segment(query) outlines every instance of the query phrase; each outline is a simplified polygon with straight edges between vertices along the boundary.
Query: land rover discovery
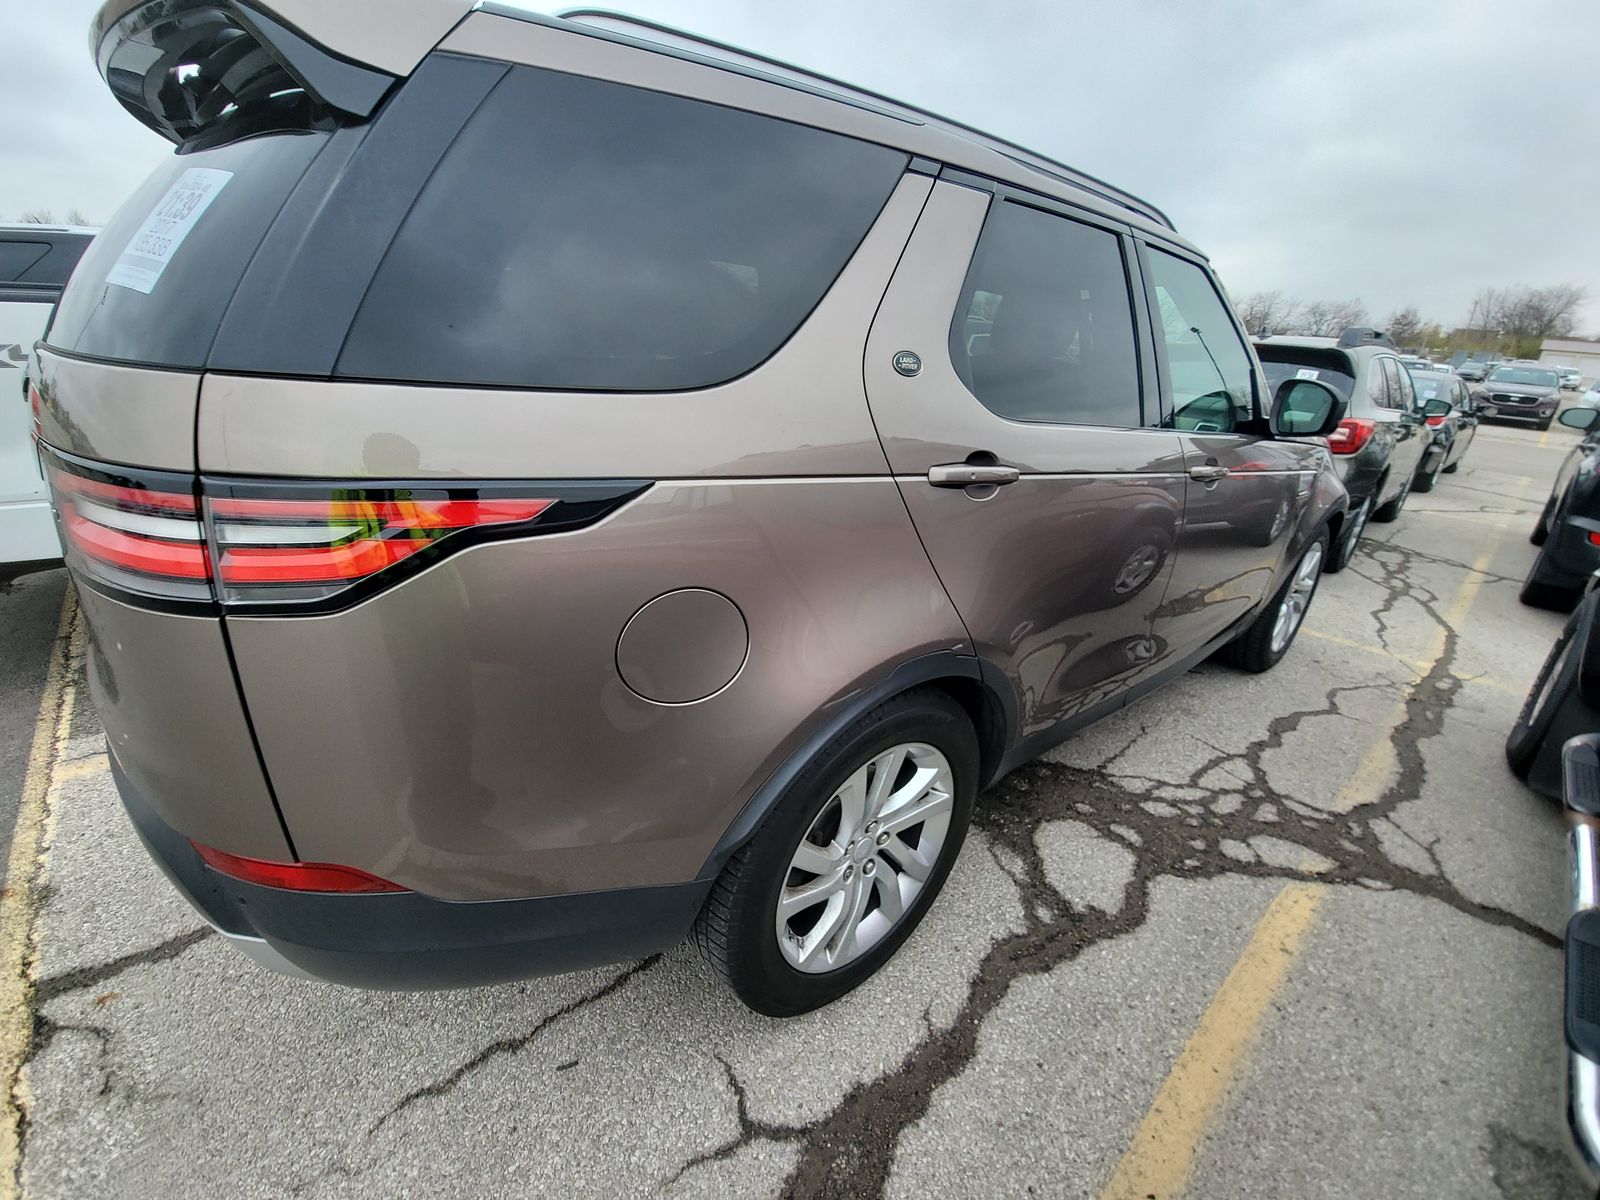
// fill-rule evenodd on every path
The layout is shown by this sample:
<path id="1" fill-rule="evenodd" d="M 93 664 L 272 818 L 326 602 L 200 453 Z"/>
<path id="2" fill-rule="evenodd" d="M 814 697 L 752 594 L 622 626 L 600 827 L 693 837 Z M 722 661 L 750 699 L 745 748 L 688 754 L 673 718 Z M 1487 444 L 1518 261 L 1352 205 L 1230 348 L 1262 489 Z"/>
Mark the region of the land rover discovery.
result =
<path id="1" fill-rule="evenodd" d="M 1248 671 L 1272 667 L 1293 643 L 1347 502 L 1319 437 L 1338 427 L 1341 402 L 1323 383 L 1289 379 L 1274 395 L 1205 259 L 1150 204 L 1024 149 L 829 79 L 673 31 L 601 13 L 548 17 L 466 1 L 239 4 L 111 0 L 92 32 L 99 69 L 124 108 L 178 146 L 88 251 L 42 350 L 33 408 L 91 644 L 90 678 L 125 806 L 158 862 L 206 919 L 258 960 L 348 984 L 409 988 L 493 981 L 646 955 L 690 934 L 749 1005 L 779 1015 L 826 1004 L 874 972 L 919 923 L 956 859 L 978 791 L 1071 732 L 1219 651 Z"/>

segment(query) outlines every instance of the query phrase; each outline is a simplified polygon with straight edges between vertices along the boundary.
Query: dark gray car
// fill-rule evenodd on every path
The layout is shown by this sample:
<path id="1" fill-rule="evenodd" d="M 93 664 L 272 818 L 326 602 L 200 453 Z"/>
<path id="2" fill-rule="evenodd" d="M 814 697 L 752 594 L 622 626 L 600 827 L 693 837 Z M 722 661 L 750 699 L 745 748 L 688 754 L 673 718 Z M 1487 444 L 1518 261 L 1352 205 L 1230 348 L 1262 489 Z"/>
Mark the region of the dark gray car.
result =
<path id="1" fill-rule="evenodd" d="M 1432 432 L 1425 424 L 1424 404 L 1398 354 L 1366 331 L 1352 330 L 1338 338 L 1276 336 L 1255 342 L 1267 376 L 1276 383 L 1294 379 L 1311 379 L 1331 385 L 1347 400 L 1347 412 L 1328 444 L 1350 496 L 1350 517 L 1341 539 L 1333 547 L 1326 570 L 1340 571 L 1351 559 L 1368 520 L 1384 522 L 1396 520 L 1412 487 L 1424 455 L 1432 441 Z"/>
<path id="2" fill-rule="evenodd" d="M 1478 414 L 1485 419 L 1533 423 L 1541 431 L 1549 428 L 1561 401 L 1559 372 L 1555 368 L 1518 364 L 1499 364 L 1492 368 L 1474 393 L 1474 401 Z"/>
<path id="3" fill-rule="evenodd" d="M 1151 204 L 1010 144 L 828 79 L 626 18 L 555 18 L 463 0 L 275 4 L 293 33 L 253 4 L 111 0 L 95 28 L 100 67 L 125 108 L 182 148 L 133 196 L 83 260 L 40 357 L 37 420 L 91 644 L 89 674 L 125 807 L 170 877 L 235 946 L 264 962 L 366 987 L 456 986 L 638 957 L 692 936 L 742 998 L 769 1014 L 797 1013 L 839 997 L 880 967 L 923 918 L 957 857 L 978 791 L 1065 737 L 1219 651 L 1244 670 L 1265 671 L 1288 653 L 1343 523 L 1346 494 L 1318 438 L 1338 424 L 1340 397 L 1318 380 L 1270 386 L 1207 262 Z"/>
<path id="4" fill-rule="evenodd" d="M 1431 432 L 1431 442 L 1420 463 L 1412 490 L 1421 493 L 1431 492 L 1440 475 L 1457 471 L 1474 437 L 1478 423 L 1470 389 L 1466 383 L 1448 371 L 1411 370 L 1413 383 L 1426 411 L 1429 402 L 1441 401 L 1449 406 L 1447 410 L 1425 414 L 1425 423 Z"/>

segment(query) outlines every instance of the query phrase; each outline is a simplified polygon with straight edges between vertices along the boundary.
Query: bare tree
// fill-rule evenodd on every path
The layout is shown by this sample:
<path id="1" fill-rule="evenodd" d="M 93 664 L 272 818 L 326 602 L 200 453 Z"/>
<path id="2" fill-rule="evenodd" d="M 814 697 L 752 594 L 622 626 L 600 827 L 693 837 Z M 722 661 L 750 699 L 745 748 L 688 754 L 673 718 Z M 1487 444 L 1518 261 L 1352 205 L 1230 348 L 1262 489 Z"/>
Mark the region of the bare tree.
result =
<path id="1" fill-rule="evenodd" d="M 1586 298 L 1586 288 L 1572 284 L 1558 284 L 1537 288 L 1521 287 L 1508 291 L 1499 323 L 1505 333 L 1521 341 L 1566 336 L 1575 328 L 1578 311 Z"/>
<path id="2" fill-rule="evenodd" d="M 1279 289 L 1248 294 L 1240 299 L 1236 307 L 1241 320 L 1248 332 L 1254 336 L 1267 336 L 1292 329 L 1298 313 L 1299 305 L 1294 299 L 1285 297 Z"/>
<path id="3" fill-rule="evenodd" d="M 1424 346 L 1423 334 L 1429 325 L 1424 322 L 1415 306 L 1408 306 L 1390 314 L 1385 331 L 1398 346 L 1408 349 L 1420 349 Z"/>
<path id="4" fill-rule="evenodd" d="M 1366 307 L 1358 298 L 1341 301 L 1318 300 L 1308 303 L 1302 308 L 1294 324 L 1294 332 L 1310 336 L 1337 337 L 1348 327 L 1366 325 L 1369 319 Z"/>
<path id="5" fill-rule="evenodd" d="M 94 224 L 86 214 L 81 209 L 73 208 L 68 211 L 66 217 L 66 223 L 70 225 L 79 226 L 91 226 Z"/>
<path id="6" fill-rule="evenodd" d="M 24 223 L 35 224 L 54 224 L 54 213 L 48 209 L 34 209 L 23 213 L 20 220 Z"/>

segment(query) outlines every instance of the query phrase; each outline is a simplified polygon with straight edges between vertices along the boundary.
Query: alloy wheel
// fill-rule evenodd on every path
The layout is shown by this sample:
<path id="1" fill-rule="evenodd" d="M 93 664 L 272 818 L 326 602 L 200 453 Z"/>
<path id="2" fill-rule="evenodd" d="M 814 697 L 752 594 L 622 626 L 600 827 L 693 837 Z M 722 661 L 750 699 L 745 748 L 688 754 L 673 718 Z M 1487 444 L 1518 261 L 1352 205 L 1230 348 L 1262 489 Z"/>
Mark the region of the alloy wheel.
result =
<path id="1" fill-rule="evenodd" d="M 857 768 L 829 798 L 795 849 L 776 906 L 776 936 L 786 962 L 804 973 L 818 973 L 837 969 L 862 955 L 894 928 L 913 904 L 939 862 L 949 829 L 954 803 L 954 773 L 943 753 L 927 743 L 915 742 L 891 747 Z"/>
<path id="2" fill-rule="evenodd" d="M 1274 654 L 1284 652 L 1303 620 L 1318 582 L 1323 562 L 1323 544 L 1319 540 L 1306 551 L 1296 568 L 1289 587 L 1282 598 L 1273 628 L 1270 646 Z"/>

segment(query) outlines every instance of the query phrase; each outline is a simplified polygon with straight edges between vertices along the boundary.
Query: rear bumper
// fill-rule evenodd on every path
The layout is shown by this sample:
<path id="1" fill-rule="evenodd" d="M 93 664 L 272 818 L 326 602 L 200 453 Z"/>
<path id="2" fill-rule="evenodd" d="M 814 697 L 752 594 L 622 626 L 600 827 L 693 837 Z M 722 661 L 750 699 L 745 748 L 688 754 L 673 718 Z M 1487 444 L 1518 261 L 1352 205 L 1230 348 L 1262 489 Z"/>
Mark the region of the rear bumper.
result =
<path id="1" fill-rule="evenodd" d="M 513 900 L 466 902 L 442 901 L 411 892 L 359 895 L 296 892 L 244 883 L 207 868 L 184 835 L 163 822 L 112 761 L 113 774 L 132 823 L 157 864 L 189 902 L 231 942 L 258 963 L 289 973 L 356 987 L 410 990 L 470 986 L 583 969 L 637 958 L 666 949 L 684 939 L 711 885 L 710 881 Z"/>

